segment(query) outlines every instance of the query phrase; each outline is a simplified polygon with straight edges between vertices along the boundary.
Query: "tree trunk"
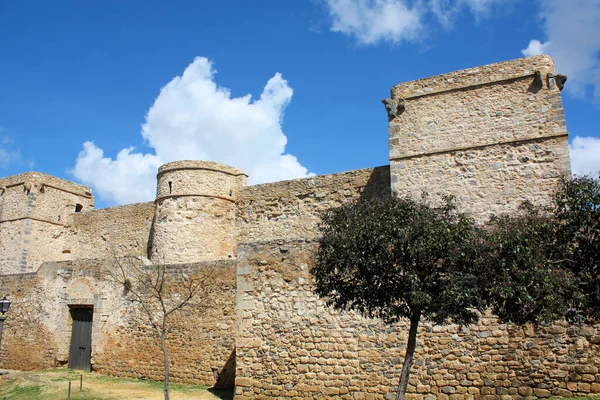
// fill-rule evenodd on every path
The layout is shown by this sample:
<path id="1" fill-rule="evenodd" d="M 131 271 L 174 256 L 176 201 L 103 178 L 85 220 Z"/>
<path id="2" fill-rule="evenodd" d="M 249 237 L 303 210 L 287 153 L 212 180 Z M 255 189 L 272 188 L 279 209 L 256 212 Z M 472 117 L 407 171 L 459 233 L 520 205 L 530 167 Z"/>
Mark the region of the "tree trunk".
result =
<path id="1" fill-rule="evenodd" d="M 168 351 L 166 345 L 166 336 L 163 330 L 160 334 L 161 345 L 164 359 L 164 379 L 165 377 L 164 384 L 164 400 L 170 400 L 169 387 L 169 360 Z"/>
<path id="2" fill-rule="evenodd" d="M 409 378 L 410 372 L 413 362 L 414 354 L 416 343 L 417 330 L 421 314 L 420 310 L 415 310 L 410 319 L 410 324 L 408 340 L 405 356 L 397 392 L 396 400 L 404 400 Z"/>

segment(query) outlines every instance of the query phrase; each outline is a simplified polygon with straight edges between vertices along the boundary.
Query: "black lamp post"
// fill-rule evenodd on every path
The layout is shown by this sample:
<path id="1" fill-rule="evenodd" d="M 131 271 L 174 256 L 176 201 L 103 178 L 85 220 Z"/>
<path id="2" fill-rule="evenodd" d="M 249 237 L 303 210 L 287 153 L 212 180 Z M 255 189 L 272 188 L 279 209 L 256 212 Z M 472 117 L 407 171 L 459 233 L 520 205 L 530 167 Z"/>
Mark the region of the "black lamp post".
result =
<path id="1" fill-rule="evenodd" d="M 0 300 L 0 310 L 1 314 L 0 317 L 0 346 L 1 344 L 2 334 L 3 330 L 4 322 L 6 318 L 5 313 L 9 310 L 11 303 L 5 296 Z"/>

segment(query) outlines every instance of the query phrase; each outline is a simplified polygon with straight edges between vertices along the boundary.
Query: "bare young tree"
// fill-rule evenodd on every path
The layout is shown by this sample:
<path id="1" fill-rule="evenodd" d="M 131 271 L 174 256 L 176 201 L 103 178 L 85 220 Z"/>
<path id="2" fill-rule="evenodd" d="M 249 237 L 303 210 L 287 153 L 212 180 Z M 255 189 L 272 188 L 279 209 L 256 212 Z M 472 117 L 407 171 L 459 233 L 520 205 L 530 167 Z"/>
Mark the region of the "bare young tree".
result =
<path id="1" fill-rule="evenodd" d="M 167 339 L 171 317 L 183 308 L 191 306 L 205 310 L 210 306 L 210 292 L 215 289 L 216 279 L 216 266 L 208 267 L 198 267 L 177 265 L 169 266 L 164 263 L 147 265 L 139 257 L 114 257 L 114 265 L 109 269 L 107 274 L 111 280 L 123 286 L 128 301 L 136 304 L 146 315 L 160 342 L 164 363 L 164 400 L 170 400 L 169 385 L 169 351 L 167 345 Z"/>

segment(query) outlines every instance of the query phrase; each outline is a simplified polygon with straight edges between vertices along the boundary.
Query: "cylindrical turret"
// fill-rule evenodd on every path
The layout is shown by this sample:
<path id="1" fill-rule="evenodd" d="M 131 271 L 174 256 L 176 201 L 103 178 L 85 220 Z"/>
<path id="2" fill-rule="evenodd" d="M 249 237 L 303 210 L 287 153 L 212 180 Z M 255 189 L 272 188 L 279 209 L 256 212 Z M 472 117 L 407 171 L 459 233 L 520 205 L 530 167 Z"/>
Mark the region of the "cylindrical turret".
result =
<path id="1" fill-rule="evenodd" d="M 153 262 L 171 264 L 223 259 L 234 256 L 236 243 L 235 212 L 235 200 L 240 189 L 247 185 L 247 175 L 240 170 L 223 164 L 205 161 L 176 161 L 160 166 L 157 177 L 157 191 L 152 243 L 150 255 Z"/>

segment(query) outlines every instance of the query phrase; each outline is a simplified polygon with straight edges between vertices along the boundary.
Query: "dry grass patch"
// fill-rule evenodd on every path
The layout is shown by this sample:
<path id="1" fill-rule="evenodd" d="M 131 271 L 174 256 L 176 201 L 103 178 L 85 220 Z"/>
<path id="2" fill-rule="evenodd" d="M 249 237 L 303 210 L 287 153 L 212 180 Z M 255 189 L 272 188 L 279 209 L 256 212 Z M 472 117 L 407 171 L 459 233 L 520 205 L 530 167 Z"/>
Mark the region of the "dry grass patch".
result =
<path id="1" fill-rule="evenodd" d="M 76 400 L 148 399 L 153 400 L 163 400 L 163 382 L 117 378 L 105 376 L 99 374 L 66 369 L 54 369 L 38 371 L 11 371 L 6 375 L 0 376 L 0 398 L 6 396 L 7 400 L 63 400 L 67 398 L 68 385 L 71 381 L 71 399 Z M 234 398 L 231 391 L 215 391 L 202 386 L 177 384 L 171 384 L 171 400 L 207 400 L 230 399 Z M 79 390 L 80 376 L 82 376 L 83 390 Z"/>

